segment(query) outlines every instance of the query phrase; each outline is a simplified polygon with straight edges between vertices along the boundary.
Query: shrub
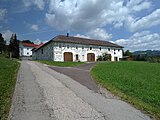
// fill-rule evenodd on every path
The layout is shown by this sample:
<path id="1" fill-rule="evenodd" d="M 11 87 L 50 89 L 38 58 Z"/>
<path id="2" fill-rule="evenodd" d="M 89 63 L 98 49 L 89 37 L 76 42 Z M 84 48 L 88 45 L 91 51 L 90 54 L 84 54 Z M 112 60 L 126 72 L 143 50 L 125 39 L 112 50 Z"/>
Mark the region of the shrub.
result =
<path id="1" fill-rule="evenodd" d="M 97 59 L 97 61 L 111 61 L 111 55 L 106 53 L 102 53 L 104 54 L 98 56 Z"/>

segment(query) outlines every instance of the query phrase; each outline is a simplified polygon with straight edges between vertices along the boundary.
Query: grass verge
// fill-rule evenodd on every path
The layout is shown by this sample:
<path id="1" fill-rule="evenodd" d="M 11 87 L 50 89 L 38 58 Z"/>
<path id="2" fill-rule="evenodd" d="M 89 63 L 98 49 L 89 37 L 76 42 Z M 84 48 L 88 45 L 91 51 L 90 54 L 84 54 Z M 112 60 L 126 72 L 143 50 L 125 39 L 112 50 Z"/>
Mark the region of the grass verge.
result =
<path id="1" fill-rule="evenodd" d="M 10 106 L 11 108 L 12 97 L 16 81 L 16 77 L 19 66 L 19 63 L 15 60 L 10 60 L 6 58 L 0 56 L 0 120 L 7 120 L 9 114 Z"/>
<path id="2" fill-rule="evenodd" d="M 49 65 L 57 66 L 64 67 L 72 67 L 80 65 L 85 63 L 83 62 L 60 62 L 52 61 L 42 60 L 38 60 L 38 62 Z"/>
<path id="3" fill-rule="evenodd" d="M 148 113 L 152 114 L 155 118 L 160 119 L 160 64 L 158 63 L 137 62 L 103 62 L 105 63 L 100 63 L 94 66 L 95 67 L 91 70 L 91 74 L 96 81 L 101 85 L 108 89 L 109 90 L 113 93 L 119 96 L 123 99 L 134 105 L 138 108 Z"/>

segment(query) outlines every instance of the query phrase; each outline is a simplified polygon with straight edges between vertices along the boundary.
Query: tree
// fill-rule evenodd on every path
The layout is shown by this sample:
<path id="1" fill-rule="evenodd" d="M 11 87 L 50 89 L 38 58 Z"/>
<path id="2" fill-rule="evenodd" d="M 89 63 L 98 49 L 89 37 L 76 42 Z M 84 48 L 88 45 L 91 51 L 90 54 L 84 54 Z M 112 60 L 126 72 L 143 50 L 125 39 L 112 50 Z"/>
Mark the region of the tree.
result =
<path id="1" fill-rule="evenodd" d="M 12 34 L 10 41 L 9 47 L 10 57 L 19 58 L 19 40 L 18 42 L 16 34 Z"/>
<path id="2" fill-rule="evenodd" d="M 3 54 L 1 53 L 5 51 L 5 44 L 4 37 L 3 39 L 1 32 L 0 34 L 0 54 Z"/>
<path id="3" fill-rule="evenodd" d="M 133 54 L 128 50 L 127 49 L 124 53 L 124 56 L 131 56 Z"/>
<path id="4" fill-rule="evenodd" d="M 21 42 L 26 43 L 35 44 L 29 40 L 24 40 Z"/>

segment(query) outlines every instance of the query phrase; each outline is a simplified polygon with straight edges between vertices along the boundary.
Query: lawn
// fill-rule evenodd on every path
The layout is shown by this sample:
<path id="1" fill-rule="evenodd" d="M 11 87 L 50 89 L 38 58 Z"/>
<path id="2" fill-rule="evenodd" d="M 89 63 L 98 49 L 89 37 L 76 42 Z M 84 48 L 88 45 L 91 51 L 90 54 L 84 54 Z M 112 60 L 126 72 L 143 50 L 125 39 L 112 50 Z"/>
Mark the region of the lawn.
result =
<path id="1" fill-rule="evenodd" d="M 100 84 L 115 94 L 119 96 L 123 99 L 134 105 L 138 108 L 157 117 L 157 119 L 160 119 L 160 64 L 158 63 L 137 62 L 103 62 L 105 63 L 100 63 L 94 66 L 95 67 L 91 70 L 91 74 L 96 81 Z"/>
<path id="2" fill-rule="evenodd" d="M 0 120 L 7 120 L 7 119 L 11 105 L 11 102 L 14 89 L 16 81 L 16 74 L 18 69 L 19 63 L 15 60 L 8 60 L 8 59 L 1 56 L 0 57 Z"/>
<path id="3" fill-rule="evenodd" d="M 49 65 L 57 66 L 64 67 L 72 67 L 80 65 L 85 63 L 83 62 L 60 62 L 52 61 L 42 60 L 38 60 L 38 62 Z"/>

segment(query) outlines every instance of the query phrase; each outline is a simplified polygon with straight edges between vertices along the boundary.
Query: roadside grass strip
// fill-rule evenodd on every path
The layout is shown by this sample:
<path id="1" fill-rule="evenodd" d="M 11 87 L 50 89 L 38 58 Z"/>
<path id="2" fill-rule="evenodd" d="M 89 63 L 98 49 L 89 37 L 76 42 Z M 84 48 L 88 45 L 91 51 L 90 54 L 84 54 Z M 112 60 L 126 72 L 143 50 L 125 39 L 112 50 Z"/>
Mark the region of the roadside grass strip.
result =
<path id="1" fill-rule="evenodd" d="M 19 67 L 19 63 L 15 60 L 10 60 L 6 58 L 0 56 L 0 120 L 7 120 L 9 114 L 10 106 L 11 108 L 12 97 L 16 81 L 17 72 Z"/>
<path id="2" fill-rule="evenodd" d="M 105 62 L 95 65 L 91 71 L 91 74 L 96 81 L 101 85 L 113 93 L 117 95 L 122 98 L 122 99 L 127 101 L 138 108 L 146 112 L 147 113 L 152 114 L 155 118 L 160 119 L 160 64 L 158 63 L 137 62 Z"/>

